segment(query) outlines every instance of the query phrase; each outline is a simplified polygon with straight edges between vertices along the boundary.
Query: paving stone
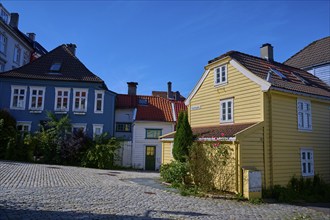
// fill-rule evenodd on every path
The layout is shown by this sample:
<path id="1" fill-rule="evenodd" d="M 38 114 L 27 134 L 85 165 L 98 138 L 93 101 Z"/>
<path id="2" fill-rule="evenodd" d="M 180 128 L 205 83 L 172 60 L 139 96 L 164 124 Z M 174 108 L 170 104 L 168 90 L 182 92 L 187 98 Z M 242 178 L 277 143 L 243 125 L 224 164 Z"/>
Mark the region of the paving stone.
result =
<path id="1" fill-rule="evenodd" d="M 0 219 L 103 219 L 208 219 L 290 219 L 303 216 L 313 219 L 330 219 L 330 214 L 320 212 L 304 207 L 282 204 L 267 204 L 253 205 L 249 203 L 218 199 L 189 197 L 184 197 L 174 192 L 169 192 L 166 187 L 162 187 L 154 180 L 159 179 L 159 174 L 151 172 L 120 171 L 92 169 L 51 165 L 46 165 L 0 161 Z"/>

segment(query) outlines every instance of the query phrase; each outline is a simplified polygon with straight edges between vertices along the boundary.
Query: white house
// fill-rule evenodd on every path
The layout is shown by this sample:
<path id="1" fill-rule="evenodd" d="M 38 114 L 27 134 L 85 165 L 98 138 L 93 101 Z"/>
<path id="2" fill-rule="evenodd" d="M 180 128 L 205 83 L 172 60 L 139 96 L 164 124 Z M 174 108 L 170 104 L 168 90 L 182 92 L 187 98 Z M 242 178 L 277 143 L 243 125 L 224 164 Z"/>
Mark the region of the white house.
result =
<path id="1" fill-rule="evenodd" d="M 124 166 L 129 166 L 140 169 L 149 170 L 158 170 L 161 164 L 162 152 L 162 145 L 158 138 L 160 136 L 174 131 L 179 111 L 187 110 L 184 102 L 172 100 L 161 97 L 140 95 L 136 95 L 136 89 L 137 83 L 133 82 L 128 82 L 128 94 L 119 94 L 116 99 L 115 126 L 115 137 L 123 139 L 120 155 L 121 159 L 120 164 Z"/>

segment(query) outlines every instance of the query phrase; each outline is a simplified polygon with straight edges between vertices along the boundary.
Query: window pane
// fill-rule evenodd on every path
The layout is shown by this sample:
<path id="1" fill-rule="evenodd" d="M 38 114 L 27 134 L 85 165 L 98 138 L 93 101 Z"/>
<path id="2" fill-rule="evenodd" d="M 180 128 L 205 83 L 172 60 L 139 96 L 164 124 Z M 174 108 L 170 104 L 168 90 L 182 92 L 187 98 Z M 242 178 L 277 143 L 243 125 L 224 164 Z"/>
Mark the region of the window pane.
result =
<path id="1" fill-rule="evenodd" d="M 306 174 L 306 163 L 303 163 L 303 173 Z"/>
<path id="2" fill-rule="evenodd" d="M 307 163 L 308 165 L 308 173 L 311 173 L 311 163 Z"/>
<path id="3" fill-rule="evenodd" d="M 302 152 L 302 159 L 305 160 L 306 159 L 305 152 Z"/>
<path id="4" fill-rule="evenodd" d="M 102 109 L 102 101 L 101 100 L 97 100 L 97 105 L 96 109 L 97 111 L 101 111 Z"/>

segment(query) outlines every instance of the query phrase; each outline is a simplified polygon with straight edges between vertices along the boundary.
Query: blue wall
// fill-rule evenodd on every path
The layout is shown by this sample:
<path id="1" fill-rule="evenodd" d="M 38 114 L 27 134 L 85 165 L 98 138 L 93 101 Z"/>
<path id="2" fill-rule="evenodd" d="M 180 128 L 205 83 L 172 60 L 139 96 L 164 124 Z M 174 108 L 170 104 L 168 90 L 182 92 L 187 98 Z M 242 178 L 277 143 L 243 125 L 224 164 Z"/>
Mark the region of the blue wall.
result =
<path id="1" fill-rule="evenodd" d="M 112 137 L 114 134 L 114 122 L 115 100 L 115 93 L 109 91 L 105 91 L 104 96 L 104 107 L 102 115 L 94 113 L 95 95 L 95 90 L 103 90 L 101 83 L 79 82 L 60 81 L 42 80 L 33 80 L 9 78 L 0 78 L 0 109 L 7 109 L 16 119 L 16 121 L 31 121 L 31 133 L 39 129 L 40 120 L 47 120 L 46 111 L 54 112 L 55 96 L 55 87 L 64 87 L 71 88 L 70 92 L 69 109 L 68 113 L 71 123 L 87 123 L 86 132 L 91 137 L 93 133 L 93 124 L 103 124 L 103 132 L 108 132 Z M 37 86 L 46 87 L 43 113 L 30 113 L 29 108 L 30 91 L 29 86 Z M 16 110 L 10 109 L 11 85 L 24 86 L 28 86 L 25 105 L 25 110 Z M 88 89 L 87 107 L 87 111 L 85 115 L 75 115 L 72 110 L 73 106 L 73 88 L 81 88 Z"/>

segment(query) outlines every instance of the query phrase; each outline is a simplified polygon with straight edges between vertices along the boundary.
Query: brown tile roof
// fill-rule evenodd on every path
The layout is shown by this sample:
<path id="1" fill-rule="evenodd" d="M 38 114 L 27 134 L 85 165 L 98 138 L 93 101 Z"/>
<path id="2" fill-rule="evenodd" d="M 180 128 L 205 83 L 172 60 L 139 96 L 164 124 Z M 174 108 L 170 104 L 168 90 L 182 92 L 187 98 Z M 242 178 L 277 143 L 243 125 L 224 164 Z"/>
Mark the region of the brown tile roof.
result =
<path id="1" fill-rule="evenodd" d="M 116 97 L 116 108 L 137 108 L 136 119 L 134 120 L 141 121 L 157 121 L 170 122 L 174 122 L 173 114 L 172 109 L 172 102 L 174 105 L 175 112 L 177 116 L 179 110 L 186 110 L 186 107 L 183 102 L 177 101 L 173 101 L 159 97 L 152 96 L 134 95 L 118 94 Z M 141 104 L 139 100 L 143 100 L 148 104 Z"/>
<path id="2" fill-rule="evenodd" d="M 231 124 L 214 126 L 202 127 L 196 127 L 192 128 L 193 134 L 198 138 L 215 138 L 224 137 L 226 138 L 233 137 L 239 132 L 250 127 L 251 126 L 256 124 L 258 123 L 238 123 L 236 124 Z M 175 134 L 175 132 L 173 132 L 163 136 L 160 138 L 174 138 Z"/>
<path id="3" fill-rule="evenodd" d="M 160 97 L 167 98 L 167 93 L 169 92 L 165 91 L 152 91 L 152 96 L 158 96 Z M 185 96 L 184 98 L 181 94 L 178 96 L 181 96 L 177 99 L 175 100 L 179 101 L 183 101 L 185 100 Z M 173 97 L 176 96 L 175 92 L 171 92 L 173 93 Z"/>
<path id="4" fill-rule="evenodd" d="M 22 78 L 27 79 L 53 80 L 68 81 L 74 81 L 95 82 L 102 83 L 105 85 L 103 81 L 89 70 L 85 66 L 69 49 L 68 46 L 63 44 L 32 62 L 19 68 L 11 70 L 6 72 L 0 73 L 0 77 Z M 60 62 L 61 66 L 60 71 L 55 73 L 51 73 L 50 68 L 54 62 Z"/>
<path id="5" fill-rule="evenodd" d="M 311 43 L 295 54 L 287 60 L 284 63 L 284 64 L 304 69 L 311 67 L 320 65 L 328 63 L 330 63 L 330 36 L 328 36 L 321 39 L 315 41 Z"/>
<path id="6" fill-rule="evenodd" d="M 283 79 L 279 76 L 273 73 L 269 82 L 271 83 L 271 89 L 283 89 L 292 91 L 297 92 L 310 94 L 330 98 L 330 87 L 326 85 L 323 81 L 311 74 L 303 70 L 280 63 L 273 61 L 268 61 L 264 59 L 250 55 L 235 51 L 230 51 L 214 59 L 209 61 L 209 63 L 212 63 L 227 56 L 229 56 L 233 59 L 237 61 L 251 72 L 256 75 L 262 79 L 267 80 L 267 75 L 271 68 L 280 71 L 287 79 Z"/>

